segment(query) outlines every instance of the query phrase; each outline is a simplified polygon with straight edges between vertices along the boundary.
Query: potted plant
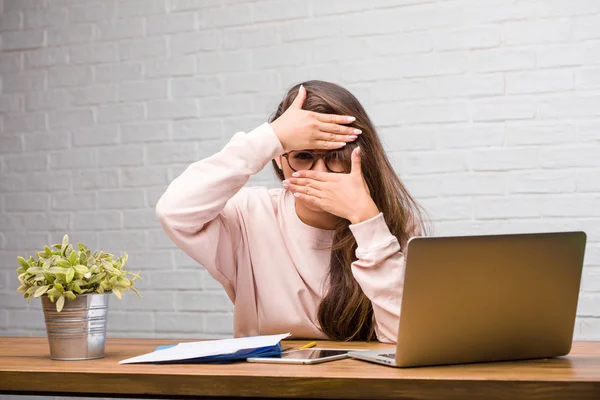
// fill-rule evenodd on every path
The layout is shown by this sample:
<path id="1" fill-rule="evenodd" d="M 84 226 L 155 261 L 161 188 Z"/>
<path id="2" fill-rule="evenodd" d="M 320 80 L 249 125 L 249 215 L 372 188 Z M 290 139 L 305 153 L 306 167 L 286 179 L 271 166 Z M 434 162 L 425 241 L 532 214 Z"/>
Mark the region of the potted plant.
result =
<path id="1" fill-rule="evenodd" d="M 121 300 L 123 292 L 131 289 L 139 296 L 139 292 L 132 286 L 139 275 L 126 271 L 127 253 L 117 258 L 112 254 L 99 251 L 92 252 L 84 245 L 78 242 L 78 249 L 74 249 L 66 234 L 61 243 L 53 245 L 54 250 L 47 246 L 41 251 L 36 252 L 36 259 L 32 255 L 27 259 L 19 256 L 18 278 L 21 285 L 17 290 L 28 299 L 41 297 L 45 318 L 51 358 L 59 360 L 84 360 L 104 357 L 108 303 L 108 294 L 112 293 Z"/>

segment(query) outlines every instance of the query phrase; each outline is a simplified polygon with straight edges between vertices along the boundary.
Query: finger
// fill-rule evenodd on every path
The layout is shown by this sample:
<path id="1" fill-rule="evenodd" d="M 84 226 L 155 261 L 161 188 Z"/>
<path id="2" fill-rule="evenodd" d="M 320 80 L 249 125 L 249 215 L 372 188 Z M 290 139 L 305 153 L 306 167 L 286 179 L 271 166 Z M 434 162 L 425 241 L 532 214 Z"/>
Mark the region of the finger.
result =
<path id="1" fill-rule="evenodd" d="M 322 132 L 331 132 L 337 134 L 343 134 L 356 136 L 362 133 L 362 130 L 355 128 L 332 123 L 320 122 L 318 126 Z"/>
<path id="2" fill-rule="evenodd" d="M 300 193 L 294 193 L 294 196 L 299 199 L 322 209 L 322 203 L 321 199 L 318 198 L 313 196 L 308 196 L 304 194 Z"/>
<path id="3" fill-rule="evenodd" d="M 358 146 L 352 151 L 351 158 L 351 174 L 362 174 L 361 159 L 362 154 L 360 146 Z"/>
<path id="4" fill-rule="evenodd" d="M 299 186 L 308 186 L 313 187 L 319 190 L 323 190 L 323 182 L 315 180 L 316 179 L 306 178 L 295 178 L 291 177 L 284 181 L 284 185 L 287 180 L 287 184 L 291 184 Z"/>
<path id="5" fill-rule="evenodd" d="M 306 97 L 306 89 L 301 85 L 298 91 L 298 93 L 292 104 L 291 103 L 290 108 L 294 108 L 301 109 Z"/>
<path id="6" fill-rule="evenodd" d="M 328 173 L 319 171 L 309 170 L 303 170 L 292 173 L 293 178 L 308 178 L 317 181 L 323 182 L 327 182 L 332 181 L 335 177 L 336 173 Z"/>
<path id="7" fill-rule="evenodd" d="M 356 119 L 355 117 L 351 116 L 345 116 L 341 115 L 331 114 L 316 113 L 315 115 L 319 121 L 328 123 L 337 124 L 347 124 L 355 121 Z"/>
<path id="8" fill-rule="evenodd" d="M 312 196 L 317 198 L 321 198 L 321 192 L 318 190 L 312 187 L 308 186 L 303 186 L 291 184 L 288 186 L 288 190 L 295 194 L 298 193 L 303 194 L 307 196 Z"/>
<path id="9" fill-rule="evenodd" d="M 331 141 L 327 140 L 318 139 L 313 141 L 313 148 L 319 150 L 329 150 L 338 149 L 344 147 L 346 144 L 346 142 L 335 141 Z"/>
<path id="10" fill-rule="evenodd" d="M 358 136 L 354 134 L 349 135 L 343 134 L 337 134 L 332 132 L 328 132 L 320 131 L 314 137 L 318 140 L 333 142 L 338 142 L 342 141 L 347 142 L 351 142 L 356 140 Z"/>

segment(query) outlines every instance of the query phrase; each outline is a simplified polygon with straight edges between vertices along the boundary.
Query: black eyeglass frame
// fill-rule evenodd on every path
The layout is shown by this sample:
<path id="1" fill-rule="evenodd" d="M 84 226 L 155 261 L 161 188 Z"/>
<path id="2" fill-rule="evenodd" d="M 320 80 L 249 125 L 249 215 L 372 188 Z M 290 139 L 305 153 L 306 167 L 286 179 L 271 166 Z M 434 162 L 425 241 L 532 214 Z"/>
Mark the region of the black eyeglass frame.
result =
<path id="1" fill-rule="evenodd" d="M 327 153 L 317 153 L 309 151 L 303 150 L 305 151 L 297 151 L 299 152 L 303 152 L 310 153 L 313 157 L 313 162 L 309 169 L 307 170 L 312 170 L 318 161 L 319 159 L 323 159 L 323 161 L 327 170 L 332 173 L 343 173 L 346 171 L 335 171 L 331 169 L 330 168 L 326 160 Z M 294 169 L 291 165 L 289 158 L 290 153 L 294 152 L 292 151 L 285 153 L 281 155 L 285 158 L 286 158 L 288 165 L 294 172 L 298 172 L 298 170 Z"/>

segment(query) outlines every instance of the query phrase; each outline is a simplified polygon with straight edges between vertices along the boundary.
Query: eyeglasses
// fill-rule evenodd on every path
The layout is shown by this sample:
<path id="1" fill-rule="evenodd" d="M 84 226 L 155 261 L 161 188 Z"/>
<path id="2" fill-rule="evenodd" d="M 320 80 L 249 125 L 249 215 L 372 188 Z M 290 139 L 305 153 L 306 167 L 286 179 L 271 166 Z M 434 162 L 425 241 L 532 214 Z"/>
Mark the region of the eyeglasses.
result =
<path id="1" fill-rule="evenodd" d="M 319 159 L 323 159 L 325 166 L 329 172 L 340 173 L 346 172 L 349 165 L 348 161 L 340 152 L 334 151 L 319 153 L 303 150 L 301 151 L 293 151 L 283 154 L 286 159 L 289 166 L 294 172 L 305 170 L 309 170 L 313 168 Z"/>

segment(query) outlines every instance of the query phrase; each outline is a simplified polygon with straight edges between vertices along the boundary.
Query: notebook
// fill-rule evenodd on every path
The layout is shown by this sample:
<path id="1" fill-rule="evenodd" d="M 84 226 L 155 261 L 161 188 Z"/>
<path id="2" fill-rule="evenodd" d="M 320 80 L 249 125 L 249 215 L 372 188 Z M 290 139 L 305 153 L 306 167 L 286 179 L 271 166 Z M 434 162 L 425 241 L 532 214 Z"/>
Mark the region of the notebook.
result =
<path id="1" fill-rule="evenodd" d="M 240 361 L 250 357 L 263 357 L 281 354 L 281 350 L 280 341 L 290 336 L 290 332 L 285 334 L 228 339 L 205 341 L 180 343 L 176 345 L 159 346 L 153 352 L 120 361 L 119 364 L 143 363 L 223 363 L 235 361 Z"/>

